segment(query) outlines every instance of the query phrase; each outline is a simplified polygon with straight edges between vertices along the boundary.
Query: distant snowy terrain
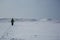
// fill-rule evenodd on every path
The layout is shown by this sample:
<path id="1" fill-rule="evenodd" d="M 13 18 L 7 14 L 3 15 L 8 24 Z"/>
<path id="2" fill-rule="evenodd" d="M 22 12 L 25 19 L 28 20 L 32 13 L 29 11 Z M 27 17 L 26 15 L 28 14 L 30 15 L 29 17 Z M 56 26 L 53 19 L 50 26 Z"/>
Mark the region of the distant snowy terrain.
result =
<path id="1" fill-rule="evenodd" d="M 15 19 L 16 22 L 15 22 L 14 26 L 11 26 L 10 20 L 12 19 L 10 18 L 2 18 L 4 19 L 0 18 L 0 40 L 60 40 L 60 20 L 52 19 L 48 18 L 50 19 L 39 19 L 41 20 L 33 19 L 26 19 L 22 18 L 18 19 Z M 7 21 L 8 19 L 8 23 Z"/>

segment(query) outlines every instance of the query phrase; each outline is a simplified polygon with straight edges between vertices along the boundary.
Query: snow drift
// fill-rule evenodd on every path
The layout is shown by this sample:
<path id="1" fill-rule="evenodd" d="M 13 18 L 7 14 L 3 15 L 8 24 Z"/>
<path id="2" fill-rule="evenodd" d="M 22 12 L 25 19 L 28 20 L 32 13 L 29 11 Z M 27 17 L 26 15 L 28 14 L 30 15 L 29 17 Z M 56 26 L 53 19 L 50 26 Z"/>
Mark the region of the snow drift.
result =
<path id="1" fill-rule="evenodd" d="M 60 30 L 60 23 L 58 23 L 56 21 L 60 21 L 60 20 L 55 20 L 55 19 L 40 19 L 41 20 L 33 19 L 33 21 L 31 21 L 31 19 L 25 19 L 24 18 L 22 19 L 22 18 L 21 19 L 15 19 L 15 21 L 18 21 L 18 22 L 15 22 L 14 26 L 12 26 L 10 25 L 10 22 L 0 23 L 0 40 L 60 40 L 60 32 L 59 31 Z M 23 20 L 22 22 L 21 20 Z M 29 21 L 27 22 L 27 21 Z M 10 19 L 10 18 L 9 18 Z M 3 20 L 4 20 L 4 19 Z M 5 19 L 6 20 L 6 19 Z M 23 19 L 24 19 L 24 20 Z"/>
<path id="2" fill-rule="evenodd" d="M 43 22 L 53 22 L 60 23 L 60 19 L 54 19 L 50 18 L 38 19 L 33 19 L 29 18 L 31 19 L 27 18 L 14 18 L 15 22 L 34 22 L 38 21 Z M 10 22 L 12 18 L 0 18 L 0 22 Z"/>

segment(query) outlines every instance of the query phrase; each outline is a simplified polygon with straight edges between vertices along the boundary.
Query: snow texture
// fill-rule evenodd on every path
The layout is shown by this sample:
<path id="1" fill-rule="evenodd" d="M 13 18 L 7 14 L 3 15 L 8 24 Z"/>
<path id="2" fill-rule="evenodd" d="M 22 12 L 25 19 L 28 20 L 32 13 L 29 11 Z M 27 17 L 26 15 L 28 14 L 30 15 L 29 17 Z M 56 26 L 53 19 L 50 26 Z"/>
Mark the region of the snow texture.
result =
<path id="1" fill-rule="evenodd" d="M 38 20 L 34 19 L 33 20 L 32 22 L 31 19 L 24 19 L 24 21 L 20 22 L 22 21 L 18 21 L 14 23 L 14 27 L 13 25 L 12 27 L 10 22 L 3 22 L 1 21 L 0 24 L 0 40 L 60 40 L 60 30 L 59 32 L 60 28 L 60 21 L 59 23 L 60 20 L 50 19 L 42 19 Z M 2 19 L 4 20 L 6 20 L 6 19 Z M 2 20 L 1 18 L 0 21 L 1 20 Z M 16 20 L 18 20 L 17 18 Z M 21 20 L 21 19 L 20 18 L 20 20 Z M 30 21 L 27 21 L 28 20 Z"/>

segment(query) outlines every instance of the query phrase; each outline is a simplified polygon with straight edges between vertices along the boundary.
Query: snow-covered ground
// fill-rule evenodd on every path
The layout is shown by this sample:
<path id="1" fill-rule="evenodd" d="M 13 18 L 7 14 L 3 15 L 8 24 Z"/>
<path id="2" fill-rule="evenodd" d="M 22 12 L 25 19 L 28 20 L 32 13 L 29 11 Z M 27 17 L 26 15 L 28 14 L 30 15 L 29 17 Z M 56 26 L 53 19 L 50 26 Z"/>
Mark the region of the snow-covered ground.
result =
<path id="1" fill-rule="evenodd" d="M 12 25 L 8 22 L 4 23 L 1 22 L 0 25 L 0 40 L 60 40 L 60 23 L 56 23 L 54 20 L 54 22 L 50 21 L 46 21 L 45 19 L 45 21 L 43 20 L 41 21 L 29 22 L 25 21 L 27 22 L 15 22 L 14 26 L 10 26 Z"/>

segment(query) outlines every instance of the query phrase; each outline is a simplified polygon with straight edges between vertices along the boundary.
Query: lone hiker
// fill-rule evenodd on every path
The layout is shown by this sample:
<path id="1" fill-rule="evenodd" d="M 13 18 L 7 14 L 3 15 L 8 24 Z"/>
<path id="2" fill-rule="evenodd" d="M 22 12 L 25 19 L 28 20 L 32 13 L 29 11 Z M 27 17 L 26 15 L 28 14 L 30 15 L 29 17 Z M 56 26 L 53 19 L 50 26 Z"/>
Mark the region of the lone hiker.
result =
<path id="1" fill-rule="evenodd" d="M 11 22 L 12 27 L 14 24 L 14 19 L 12 17 Z"/>

